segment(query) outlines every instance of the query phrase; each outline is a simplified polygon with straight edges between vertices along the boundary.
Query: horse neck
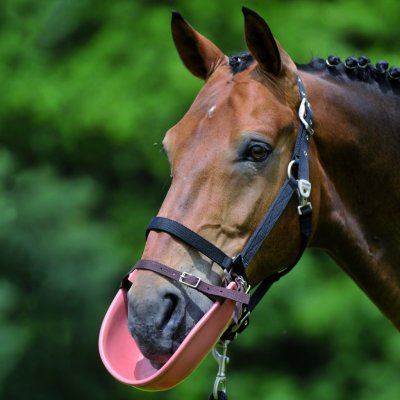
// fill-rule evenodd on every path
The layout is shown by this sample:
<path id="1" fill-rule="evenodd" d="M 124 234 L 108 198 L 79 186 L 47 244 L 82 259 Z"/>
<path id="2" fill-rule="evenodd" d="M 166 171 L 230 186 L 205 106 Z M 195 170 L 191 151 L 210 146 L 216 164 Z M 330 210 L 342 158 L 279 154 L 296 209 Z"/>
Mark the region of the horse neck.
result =
<path id="1" fill-rule="evenodd" d="M 305 82 L 308 96 L 314 110 L 315 118 L 315 134 L 313 138 L 313 154 L 317 156 L 311 160 L 314 178 L 320 185 L 315 189 L 320 206 L 316 211 L 317 226 L 312 244 L 317 247 L 324 248 L 367 294 L 400 331 L 400 228 L 399 224 L 400 210 L 400 168 L 398 152 L 400 148 L 400 119 L 398 111 L 400 106 L 400 96 L 392 93 L 385 94 L 377 85 L 358 82 L 336 83 L 311 74 L 304 74 L 303 78 Z"/>

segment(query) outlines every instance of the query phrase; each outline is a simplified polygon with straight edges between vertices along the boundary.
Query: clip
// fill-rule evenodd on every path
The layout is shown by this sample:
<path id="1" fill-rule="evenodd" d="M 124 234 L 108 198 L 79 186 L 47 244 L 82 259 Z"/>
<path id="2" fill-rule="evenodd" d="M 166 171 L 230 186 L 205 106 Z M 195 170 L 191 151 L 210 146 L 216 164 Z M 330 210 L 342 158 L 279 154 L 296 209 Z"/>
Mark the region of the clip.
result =
<path id="1" fill-rule="evenodd" d="M 212 354 L 219 366 L 213 389 L 213 396 L 214 400 L 219 400 L 219 394 L 218 396 L 219 389 L 224 393 L 226 393 L 226 373 L 225 375 L 226 366 L 229 362 L 229 358 L 227 355 L 228 346 L 231 341 L 227 340 L 218 342 L 212 349 Z M 217 346 L 220 346 L 222 349 L 222 353 L 218 353 Z"/>

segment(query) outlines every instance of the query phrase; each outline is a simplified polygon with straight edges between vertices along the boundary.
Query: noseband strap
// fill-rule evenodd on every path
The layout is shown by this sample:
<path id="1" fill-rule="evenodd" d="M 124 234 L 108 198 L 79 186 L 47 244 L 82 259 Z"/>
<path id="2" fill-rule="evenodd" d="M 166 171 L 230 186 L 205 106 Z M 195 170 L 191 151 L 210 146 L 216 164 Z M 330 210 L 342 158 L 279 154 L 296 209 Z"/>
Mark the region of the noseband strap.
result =
<path id="1" fill-rule="evenodd" d="M 250 300 L 250 295 L 245 292 L 242 282 L 237 278 L 236 282 L 238 290 L 231 290 L 221 286 L 216 286 L 203 281 L 198 277 L 190 273 L 178 271 L 163 264 L 149 260 L 139 260 L 135 266 L 135 269 L 143 269 L 152 271 L 169 278 L 189 287 L 196 289 L 209 297 L 220 300 L 222 300 L 226 298 L 242 304 L 249 304 Z"/>
<path id="2" fill-rule="evenodd" d="M 222 267 L 231 280 L 237 280 L 239 290 L 235 291 L 221 287 L 214 286 L 202 281 L 195 276 L 185 272 L 182 273 L 162 264 L 148 260 L 140 260 L 133 268 L 150 270 L 201 291 L 206 294 L 219 298 L 228 298 L 245 305 L 240 320 L 228 329 L 224 336 L 230 340 L 248 323 L 244 323 L 248 316 L 271 286 L 275 282 L 288 273 L 297 263 L 301 257 L 308 243 L 312 230 L 312 207 L 309 201 L 311 186 L 309 179 L 309 141 L 314 132 L 313 127 L 313 114 L 306 96 L 304 85 L 300 77 L 298 77 L 298 83 L 300 98 L 300 105 L 298 110 L 299 124 L 298 131 L 291 162 L 288 167 L 288 175 L 280 191 L 267 212 L 247 242 L 241 253 L 234 257 L 230 257 L 210 242 L 178 222 L 164 217 L 156 217 L 151 220 L 146 232 L 146 238 L 151 230 L 165 232 L 175 237 L 197 250 Z M 263 280 L 249 298 L 248 294 L 243 291 L 241 283 L 243 279 L 247 281 L 245 270 L 287 207 L 295 192 L 297 193 L 301 243 L 299 251 L 295 261 L 289 266 Z M 294 167 L 297 172 L 297 179 L 293 175 Z"/>
<path id="3" fill-rule="evenodd" d="M 167 232 L 193 247 L 219 265 L 224 269 L 230 270 L 232 262 L 232 258 L 228 256 L 222 251 L 207 240 L 178 222 L 162 217 L 154 217 L 151 221 L 146 231 L 146 238 L 151 230 Z"/>

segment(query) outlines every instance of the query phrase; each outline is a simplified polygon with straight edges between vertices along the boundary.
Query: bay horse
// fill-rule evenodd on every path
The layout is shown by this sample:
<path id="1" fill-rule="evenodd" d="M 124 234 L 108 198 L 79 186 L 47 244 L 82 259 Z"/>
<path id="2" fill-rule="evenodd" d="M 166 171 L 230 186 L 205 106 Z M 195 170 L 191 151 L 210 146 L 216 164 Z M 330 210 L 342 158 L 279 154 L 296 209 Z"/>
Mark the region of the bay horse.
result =
<path id="1" fill-rule="evenodd" d="M 325 250 L 362 289 L 396 328 L 400 329 L 400 82 L 400 70 L 382 61 L 373 66 L 366 57 L 350 57 L 343 62 L 336 56 L 315 60 L 306 65 L 296 64 L 273 36 L 266 22 L 253 11 L 243 7 L 245 36 L 248 52 L 229 58 L 213 43 L 199 33 L 176 12 L 172 18 L 172 36 L 179 55 L 188 71 L 206 82 L 188 112 L 164 137 L 163 146 L 171 167 L 171 186 L 158 214 L 158 224 L 150 227 L 142 258 L 178 271 L 180 283 L 168 279 L 158 271 L 138 269 L 136 278 L 128 292 L 128 327 L 144 355 L 158 368 L 162 366 L 214 302 L 195 288 L 200 281 L 213 285 L 222 285 L 225 275 L 219 264 L 192 243 L 202 238 L 231 257 L 240 254 L 276 200 L 285 182 L 300 171 L 301 166 L 292 164 L 293 153 L 303 123 L 306 128 L 307 149 L 300 154 L 309 166 L 309 183 L 303 196 L 299 187 L 300 206 L 295 196 L 289 198 L 258 248 L 245 270 L 249 284 L 254 286 L 294 264 L 300 256 L 303 240 L 298 218 L 304 205 L 312 212 L 306 246 Z M 313 119 L 305 122 L 299 121 L 298 112 L 303 104 L 311 104 Z M 160 226 L 166 221 L 177 221 L 174 229 Z M 192 239 L 187 240 L 176 231 L 184 228 Z M 186 282 L 187 276 L 195 281 Z"/>

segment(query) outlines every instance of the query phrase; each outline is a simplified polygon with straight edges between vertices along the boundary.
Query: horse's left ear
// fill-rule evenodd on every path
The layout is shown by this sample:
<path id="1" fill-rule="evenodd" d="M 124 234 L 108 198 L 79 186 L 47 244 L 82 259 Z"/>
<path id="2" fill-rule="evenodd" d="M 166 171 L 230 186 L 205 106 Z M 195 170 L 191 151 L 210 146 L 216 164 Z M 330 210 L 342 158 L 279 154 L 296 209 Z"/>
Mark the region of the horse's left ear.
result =
<path id="1" fill-rule="evenodd" d="M 192 28 L 177 11 L 172 13 L 171 27 L 173 39 L 180 57 L 184 64 L 192 74 L 204 80 L 206 80 L 212 73 L 226 58 L 222 51 L 214 44 L 209 40 Z"/>
<path id="2" fill-rule="evenodd" d="M 285 66 L 294 67 L 294 63 L 275 39 L 269 27 L 264 19 L 255 12 L 245 7 L 242 7 L 242 11 L 245 19 L 245 35 L 247 47 L 252 55 L 257 61 L 262 71 L 275 76 L 280 76 Z"/>

